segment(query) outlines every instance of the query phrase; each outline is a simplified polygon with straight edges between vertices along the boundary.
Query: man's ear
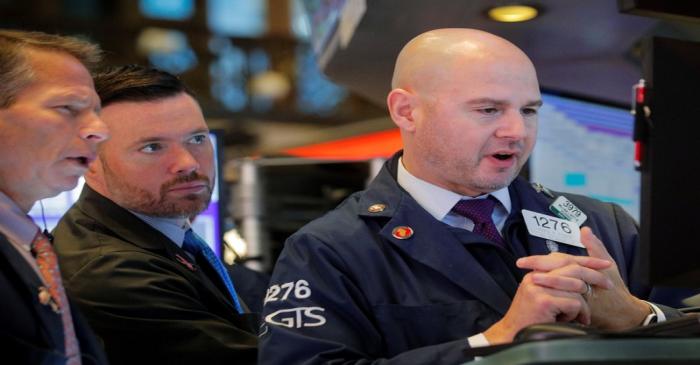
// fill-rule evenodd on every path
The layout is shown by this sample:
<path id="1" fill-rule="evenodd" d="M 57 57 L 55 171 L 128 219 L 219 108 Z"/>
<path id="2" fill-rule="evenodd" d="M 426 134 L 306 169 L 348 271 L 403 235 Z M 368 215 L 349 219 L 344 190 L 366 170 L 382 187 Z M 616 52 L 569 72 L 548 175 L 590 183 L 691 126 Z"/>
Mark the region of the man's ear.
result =
<path id="1" fill-rule="evenodd" d="M 415 128 L 415 110 L 417 103 L 417 96 L 410 92 L 404 89 L 396 88 L 389 93 L 387 97 L 387 104 L 391 118 L 398 127 L 403 131 L 412 132 Z"/>

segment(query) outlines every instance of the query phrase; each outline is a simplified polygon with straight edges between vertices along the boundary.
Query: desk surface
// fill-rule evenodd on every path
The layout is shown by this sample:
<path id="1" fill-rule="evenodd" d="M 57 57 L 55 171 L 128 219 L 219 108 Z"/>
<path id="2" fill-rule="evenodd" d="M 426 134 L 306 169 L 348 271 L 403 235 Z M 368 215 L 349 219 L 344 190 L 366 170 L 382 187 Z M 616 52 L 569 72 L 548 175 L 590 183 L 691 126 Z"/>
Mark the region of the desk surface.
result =
<path id="1" fill-rule="evenodd" d="M 645 338 L 609 339 L 563 339 L 524 343 L 483 358 L 469 364 L 488 365 L 501 364 L 516 365 L 557 364 L 628 364 L 632 365 L 671 364 L 700 364 L 700 338 Z"/>

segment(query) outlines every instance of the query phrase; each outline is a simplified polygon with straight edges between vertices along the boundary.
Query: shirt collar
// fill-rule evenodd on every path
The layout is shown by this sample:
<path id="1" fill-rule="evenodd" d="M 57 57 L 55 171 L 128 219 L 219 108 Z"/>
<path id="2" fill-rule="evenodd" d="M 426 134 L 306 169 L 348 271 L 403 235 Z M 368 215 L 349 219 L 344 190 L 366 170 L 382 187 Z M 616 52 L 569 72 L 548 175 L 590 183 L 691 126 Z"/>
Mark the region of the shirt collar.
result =
<path id="1" fill-rule="evenodd" d="M 509 192 L 507 186 L 494 192 L 477 197 L 464 196 L 430 183 L 412 175 L 403 165 L 401 157 L 398 164 L 397 179 L 400 186 L 406 190 L 422 207 L 438 220 L 443 221 L 457 202 L 463 199 L 482 199 L 490 195 L 497 199 L 506 210 L 506 215 L 510 214 L 512 206 Z"/>
<path id="2" fill-rule="evenodd" d="M 171 218 L 155 217 L 136 212 L 130 210 L 130 212 L 163 234 L 180 247 L 182 247 L 186 230 L 191 228 L 190 221 L 186 218 Z"/>
<path id="3" fill-rule="evenodd" d="M 17 204 L 6 195 L 0 191 L 0 230 L 15 249 L 24 259 L 42 281 L 44 280 L 40 272 L 36 262 L 31 252 L 31 245 L 39 230 L 36 225 Z"/>
<path id="4" fill-rule="evenodd" d="M 29 248 L 39 229 L 36 225 L 17 204 L 4 193 L 0 191 L 0 229 L 7 237 L 10 241 L 24 246 Z"/>

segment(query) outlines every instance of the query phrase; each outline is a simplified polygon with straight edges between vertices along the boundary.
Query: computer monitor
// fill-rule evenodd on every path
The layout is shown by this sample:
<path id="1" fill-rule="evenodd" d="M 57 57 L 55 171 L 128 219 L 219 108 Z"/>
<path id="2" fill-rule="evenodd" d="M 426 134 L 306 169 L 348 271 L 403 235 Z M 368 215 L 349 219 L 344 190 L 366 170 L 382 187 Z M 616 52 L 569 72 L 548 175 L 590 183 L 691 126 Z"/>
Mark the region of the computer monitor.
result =
<path id="1" fill-rule="evenodd" d="M 204 238 L 218 256 L 221 257 L 222 226 L 223 210 L 226 204 L 220 203 L 220 171 L 222 147 L 221 144 L 221 131 L 214 130 L 209 133 L 214 149 L 216 172 L 215 185 L 213 189 L 211 201 L 207 209 L 195 218 L 192 225 L 195 232 L 203 238 Z M 60 219 L 79 197 L 84 183 L 83 178 L 80 178 L 78 185 L 73 190 L 62 193 L 54 197 L 42 200 L 44 208 L 44 214 L 42 219 L 41 205 L 37 202 L 30 211 L 29 215 L 39 227 L 46 227 L 49 231 L 54 228 Z"/>
<path id="2" fill-rule="evenodd" d="M 655 37 L 650 41 L 644 65 L 644 76 L 649 87 L 648 94 L 650 116 L 648 126 L 648 138 L 642 141 L 643 150 L 641 170 L 641 266 L 645 279 L 652 284 L 677 287 L 700 288 L 700 235 L 697 229 L 699 220 L 700 194 L 696 186 L 700 159 L 698 144 L 700 137 L 700 107 L 698 89 L 700 85 L 700 43 L 666 38 Z"/>
<path id="3" fill-rule="evenodd" d="M 618 204 L 636 220 L 639 216 L 639 195 L 640 187 L 639 172 L 635 170 L 633 158 L 634 144 L 632 140 L 633 118 L 628 108 L 574 97 L 545 92 L 542 97 L 544 103 L 539 112 L 539 127 L 536 145 L 528 164 L 529 180 L 542 184 L 552 190 L 575 193 Z"/>

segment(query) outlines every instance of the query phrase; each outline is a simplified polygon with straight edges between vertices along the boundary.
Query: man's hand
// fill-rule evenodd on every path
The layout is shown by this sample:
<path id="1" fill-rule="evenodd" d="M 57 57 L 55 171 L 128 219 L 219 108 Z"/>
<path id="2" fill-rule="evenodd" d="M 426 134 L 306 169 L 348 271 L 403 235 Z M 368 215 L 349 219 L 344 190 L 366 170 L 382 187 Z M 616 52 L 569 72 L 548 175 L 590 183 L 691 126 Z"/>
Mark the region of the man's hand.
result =
<path id="1" fill-rule="evenodd" d="M 510 342 L 518 331 L 532 324 L 577 321 L 584 324 L 590 324 L 591 315 L 589 307 L 581 294 L 585 292 L 586 286 L 584 281 L 605 287 L 612 286 L 606 276 L 599 271 L 610 266 L 611 262 L 597 258 L 573 256 L 562 254 L 553 254 L 545 256 L 533 256 L 521 259 L 523 263 L 541 267 L 545 272 L 533 272 L 526 274 L 519 286 L 512 303 L 508 311 L 503 318 L 483 333 L 491 344 Z"/>
<path id="2" fill-rule="evenodd" d="M 614 284 L 602 270 L 613 266 L 614 262 L 609 258 L 598 258 L 586 256 L 576 256 L 559 253 L 552 253 L 548 255 L 541 255 L 524 257 L 518 260 L 515 264 L 520 268 L 533 270 L 534 273 L 533 278 L 535 283 L 546 287 L 578 293 L 583 295 L 588 294 L 588 285 L 609 289 L 613 288 Z"/>
<path id="3" fill-rule="evenodd" d="M 614 263 L 609 268 L 602 270 L 615 286 L 609 290 L 599 290 L 595 287 L 588 299 L 588 303 L 591 309 L 591 324 L 596 327 L 604 329 L 621 330 L 640 325 L 651 310 L 649 305 L 631 294 L 622 279 L 617 266 L 611 258 L 602 242 L 596 237 L 588 227 L 582 227 L 581 232 L 581 242 L 587 249 L 590 257 L 599 258 L 609 260 Z"/>
<path id="4" fill-rule="evenodd" d="M 650 312 L 649 304 L 631 295 L 620 275 L 618 268 L 600 240 L 596 237 L 588 227 L 582 227 L 581 232 L 581 241 L 588 251 L 589 257 L 579 257 L 555 253 L 544 256 L 531 256 L 522 258 L 517 261 L 517 266 L 524 269 L 529 269 L 539 273 L 534 277 L 536 283 L 546 287 L 572 291 L 584 295 L 590 310 L 590 324 L 595 327 L 603 329 L 616 330 L 626 329 L 641 324 L 644 319 Z M 592 265 L 584 259 L 593 259 L 608 262 L 608 266 L 598 266 Z M 592 291 L 588 293 L 586 282 L 591 285 Z M 599 271 L 596 274 L 591 273 L 591 269 Z"/>

